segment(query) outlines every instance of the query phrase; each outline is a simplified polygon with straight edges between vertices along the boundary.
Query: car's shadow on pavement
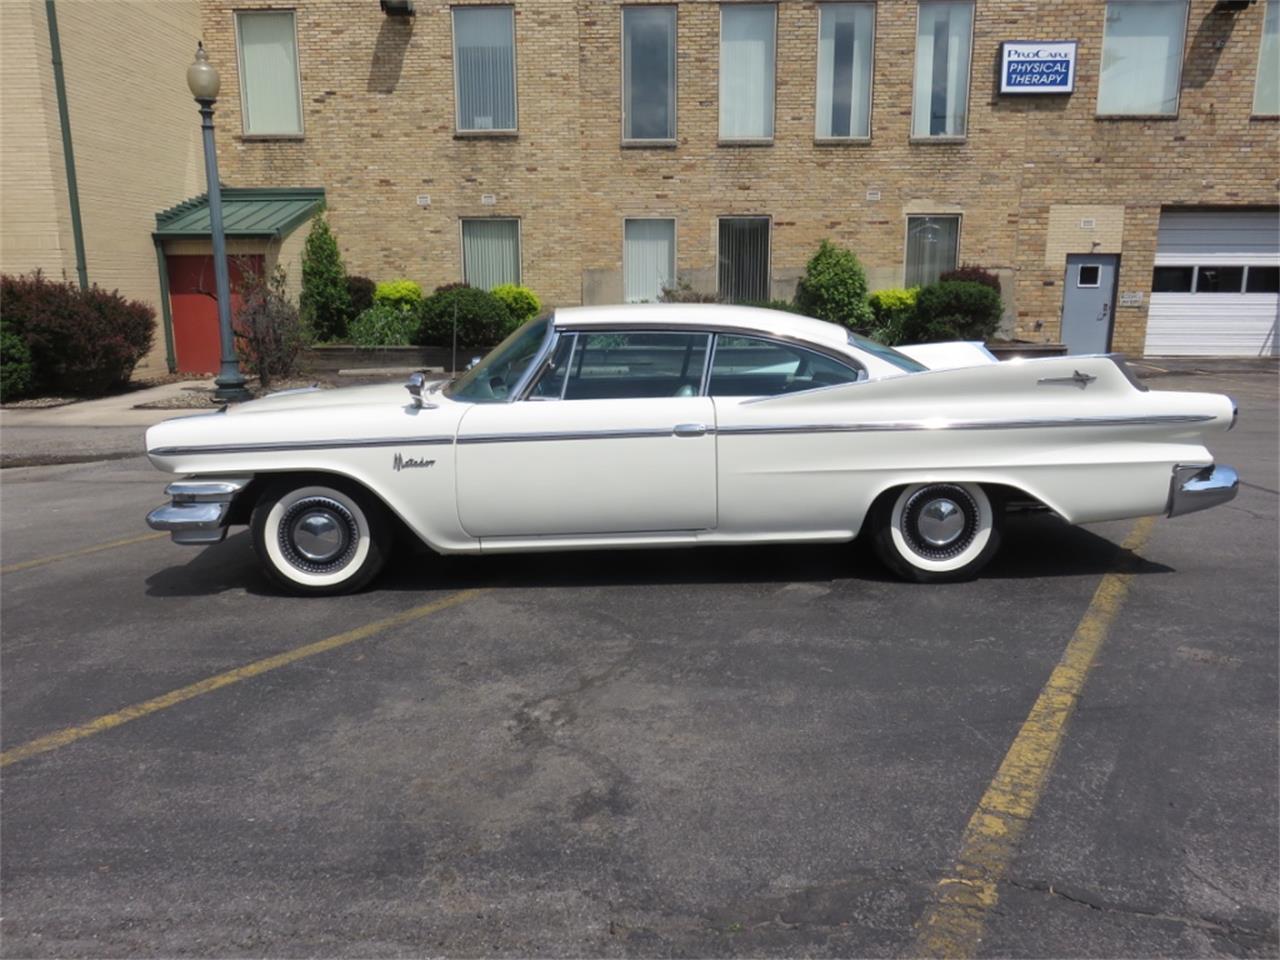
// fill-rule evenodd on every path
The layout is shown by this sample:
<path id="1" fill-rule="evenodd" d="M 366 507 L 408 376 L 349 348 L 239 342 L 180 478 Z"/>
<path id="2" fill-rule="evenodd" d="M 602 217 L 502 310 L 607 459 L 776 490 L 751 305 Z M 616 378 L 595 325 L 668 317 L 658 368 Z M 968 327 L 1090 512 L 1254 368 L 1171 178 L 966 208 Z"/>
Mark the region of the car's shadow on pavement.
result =
<path id="1" fill-rule="evenodd" d="M 400 544 L 371 590 L 388 591 L 455 590 L 478 587 L 550 587 L 699 584 L 776 584 L 854 580 L 885 584 L 901 583 L 880 566 L 869 544 L 861 539 L 853 544 L 733 546 L 681 549 L 575 551 L 519 554 L 439 556 L 420 546 Z M 1174 572 L 1168 566 L 1141 558 L 1108 539 L 1045 514 L 1021 514 L 1008 517 L 1001 549 L 980 577 L 985 580 L 1070 577 L 1118 572 L 1149 574 Z M 234 590 L 267 596 L 279 594 L 259 568 L 247 531 L 240 531 L 221 544 L 198 550 L 188 562 L 161 569 L 147 578 L 147 595 L 161 597 L 207 596 Z"/>

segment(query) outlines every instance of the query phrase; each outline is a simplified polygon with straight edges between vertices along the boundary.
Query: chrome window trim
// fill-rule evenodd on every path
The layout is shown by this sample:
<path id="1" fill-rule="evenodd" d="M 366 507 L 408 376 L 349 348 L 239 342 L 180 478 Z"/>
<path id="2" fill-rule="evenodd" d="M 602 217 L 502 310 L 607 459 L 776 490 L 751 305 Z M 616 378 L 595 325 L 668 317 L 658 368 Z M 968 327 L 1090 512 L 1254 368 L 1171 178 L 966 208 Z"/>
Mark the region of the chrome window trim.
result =
<path id="1" fill-rule="evenodd" d="M 543 368 L 552 354 L 554 346 L 560 332 L 556 327 L 554 312 L 547 317 L 547 330 L 538 352 L 531 361 L 514 388 L 509 391 L 505 403 L 511 403 L 526 399 L 536 376 L 541 374 Z"/>
<path id="2" fill-rule="evenodd" d="M 869 378 L 866 368 L 856 359 L 810 343 L 799 338 L 756 333 L 740 333 L 736 330 L 717 330 L 715 337 L 715 346 L 718 350 L 720 335 L 725 334 L 733 336 L 744 336 L 754 339 L 786 346 L 793 346 L 809 350 L 841 364 L 855 373 L 855 379 L 846 383 L 830 384 L 782 393 L 759 396 L 745 395 L 736 398 L 745 403 L 753 403 L 776 398 L 782 396 L 798 396 L 816 391 L 848 386 L 854 383 L 866 382 Z M 714 365 L 714 359 L 707 364 L 704 380 L 705 395 L 710 397 L 710 379 Z M 735 399 L 734 395 L 725 395 L 723 399 L 728 400 Z"/>
<path id="3" fill-rule="evenodd" d="M 674 328 L 669 324 L 649 324 L 641 322 L 631 324 L 568 326 L 557 329 L 558 334 L 564 336 L 573 335 L 575 339 L 570 358 L 570 368 L 576 349 L 579 335 L 589 335 L 596 332 L 609 333 L 643 332 L 648 333 L 665 333 L 693 338 L 702 335 L 707 337 L 706 355 L 709 356 L 713 346 L 711 331 L 704 328 L 684 329 Z M 705 357 L 699 393 L 694 396 L 703 396 L 709 373 L 709 362 Z M 546 351 L 539 364 L 538 377 L 554 355 L 554 343 L 550 350 Z M 534 399 L 528 396 L 538 379 L 533 378 L 521 399 L 527 400 Z M 569 375 L 566 376 L 560 399 L 566 399 L 567 387 Z M 661 399 L 650 397 L 636 397 L 634 398 L 615 398 L 636 400 Z M 554 328 L 554 315 L 551 324 Z"/>
<path id="4" fill-rule="evenodd" d="M 148 451 L 148 455 L 164 457 L 187 455 L 224 454 L 320 450 L 356 448 L 372 448 L 394 446 L 412 446 L 453 444 L 453 436 L 419 436 L 387 438 L 290 441 L 199 446 L 181 446 L 157 448 Z"/>

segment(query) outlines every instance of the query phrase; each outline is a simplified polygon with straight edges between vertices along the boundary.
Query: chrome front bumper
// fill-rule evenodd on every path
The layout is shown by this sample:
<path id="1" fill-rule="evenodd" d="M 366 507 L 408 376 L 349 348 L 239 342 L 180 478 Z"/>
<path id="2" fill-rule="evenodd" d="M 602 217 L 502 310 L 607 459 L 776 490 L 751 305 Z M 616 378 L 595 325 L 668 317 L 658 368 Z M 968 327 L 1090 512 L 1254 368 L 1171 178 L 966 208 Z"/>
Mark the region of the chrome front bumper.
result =
<path id="1" fill-rule="evenodd" d="M 146 519 L 151 529 L 169 531 L 174 543 L 202 545 L 220 542 L 227 534 L 227 520 L 232 501 L 251 481 L 253 477 L 220 477 L 207 479 L 189 478 L 170 483 L 164 492 L 172 498 L 172 502 L 149 513 Z"/>
<path id="2" fill-rule="evenodd" d="M 1222 464 L 1174 466 L 1167 515 L 1173 517 L 1213 507 L 1231 501 L 1237 495 L 1239 482 L 1238 474 L 1232 467 Z"/>

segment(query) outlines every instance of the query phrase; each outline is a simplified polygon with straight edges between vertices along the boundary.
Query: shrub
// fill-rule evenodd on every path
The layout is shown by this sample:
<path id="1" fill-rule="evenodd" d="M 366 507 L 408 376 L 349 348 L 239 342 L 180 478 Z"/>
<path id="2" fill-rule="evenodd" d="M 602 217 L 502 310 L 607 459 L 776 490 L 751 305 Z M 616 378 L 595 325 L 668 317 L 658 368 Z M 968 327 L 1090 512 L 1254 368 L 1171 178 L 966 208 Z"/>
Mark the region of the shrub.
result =
<path id="1" fill-rule="evenodd" d="M 291 376 L 295 371 L 299 354 L 306 342 L 306 333 L 297 308 L 286 298 L 286 272 L 279 266 L 267 277 L 251 262 L 241 264 L 241 282 L 238 289 L 242 302 L 234 323 L 237 353 L 241 363 L 249 373 L 257 375 L 263 388 L 269 387 L 271 379 Z"/>
<path id="2" fill-rule="evenodd" d="M 541 300 L 530 289 L 524 286 L 512 284 L 502 284 L 493 288 L 491 293 L 505 304 L 517 324 L 522 324 L 538 315 L 542 308 Z"/>
<path id="3" fill-rule="evenodd" d="M 853 252 L 824 240 L 806 266 L 805 273 L 797 288 L 796 304 L 804 314 L 864 332 L 871 326 L 872 314 L 867 301 L 867 284 L 864 270 Z"/>
<path id="4" fill-rule="evenodd" d="M 892 288 L 874 292 L 868 299 L 873 315 L 872 338 L 887 345 L 902 343 L 905 330 L 915 312 L 917 296 L 919 288 Z"/>
<path id="5" fill-rule="evenodd" d="M 658 302 L 673 303 L 715 303 L 720 301 L 716 293 L 708 293 L 694 289 L 689 280 L 685 278 L 679 278 L 674 287 L 663 287 Z"/>
<path id="6" fill-rule="evenodd" d="M 969 281 L 942 281 L 921 288 L 918 293 L 915 312 L 905 329 L 903 342 L 912 343 L 952 340 L 984 340 L 997 329 L 1002 315 L 1002 306 L 999 294 L 985 284 Z"/>
<path id="7" fill-rule="evenodd" d="M 373 281 L 367 277 L 356 275 L 348 275 L 346 279 L 350 309 L 349 318 L 353 319 L 373 305 L 374 299 L 375 285 Z"/>
<path id="8" fill-rule="evenodd" d="M 385 305 L 412 308 L 423 302 L 424 296 L 421 286 L 417 282 L 406 279 L 378 282 L 373 295 L 373 304 L 378 305 Z"/>
<path id="9" fill-rule="evenodd" d="M 420 309 L 421 323 L 414 341 L 419 344 L 452 346 L 455 317 L 457 325 L 457 344 L 459 348 L 489 347 L 498 343 L 518 326 L 507 306 L 492 293 L 465 285 L 451 285 L 439 289 L 424 301 Z"/>
<path id="10" fill-rule="evenodd" d="M 346 335 L 346 326 L 351 314 L 351 304 L 345 270 L 336 241 L 323 215 L 318 213 L 313 220 L 304 248 L 302 260 L 302 288 L 300 300 L 301 316 L 316 338 L 323 341 L 340 339 Z"/>
<path id="11" fill-rule="evenodd" d="M 420 310 L 387 304 L 375 304 L 364 311 L 352 321 L 349 327 L 349 337 L 352 343 L 358 346 L 402 346 L 410 344 L 421 324 Z"/>
<path id="12" fill-rule="evenodd" d="M 963 264 L 959 268 L 941 274 L 939 278 L 940 282 L 961 281 L 975 282 L 991 287 L 997 294 L 1001 294 L 1001 284 L 999 278 L 995 273 L 977 265 Z"/>
<path id="13" fill-rule="evenodd" d="M 0 330 L 0 402 L 6 402 L 23 397 L 31 388 L 33 373 L 30 350 L 23 338 L 8 330 Z"/>
<path id="14" fill-rule="evenodd" d="M 803 313 L 800 309 L 794 302 L 785 300 L 775 299 L 771 300 L 747 301 L 740 305 L 745 306 L 781 311 L 798 314 Z"/>
<path id="15" fill-rule="evenodd" d="M 0 276 L 0 300 L 3 304 L 5 330 L 22 339 L 30 352 L 32 371 L 31 392 L 84 395 L 100 395 L 126 385 L 136 365 L 152 346 L 155 326 L 155 311 L 140 301 L 131 301 L 95 286 L 83 291 L 71 283 L 49 281 L 38 271 L 26 277 Z"/>

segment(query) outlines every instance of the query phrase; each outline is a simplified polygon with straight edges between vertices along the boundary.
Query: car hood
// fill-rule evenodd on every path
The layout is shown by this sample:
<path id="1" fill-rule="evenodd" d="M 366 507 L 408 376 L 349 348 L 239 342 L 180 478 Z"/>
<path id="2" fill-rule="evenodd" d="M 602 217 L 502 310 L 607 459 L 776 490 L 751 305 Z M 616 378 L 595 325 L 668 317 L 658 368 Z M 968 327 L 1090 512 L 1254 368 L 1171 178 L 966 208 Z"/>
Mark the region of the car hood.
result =
<path id="1" fill-rule="evenodd" d="M 231 416 L 240 416 L 281 412 L 288 410 L 307 410 L 346 406 L 384 406 L 390 404 L 407 404 L 412 402 L 402 382 L 326 389 L 311 387 L 283 391 L 268 395 L 260 399 L 229 407 L 226 412 Z M 427 395 L 435 384 L 429 384 L 424 389 L 424 395 L 429 402 L 439 402 L 438 394 Z"/>

